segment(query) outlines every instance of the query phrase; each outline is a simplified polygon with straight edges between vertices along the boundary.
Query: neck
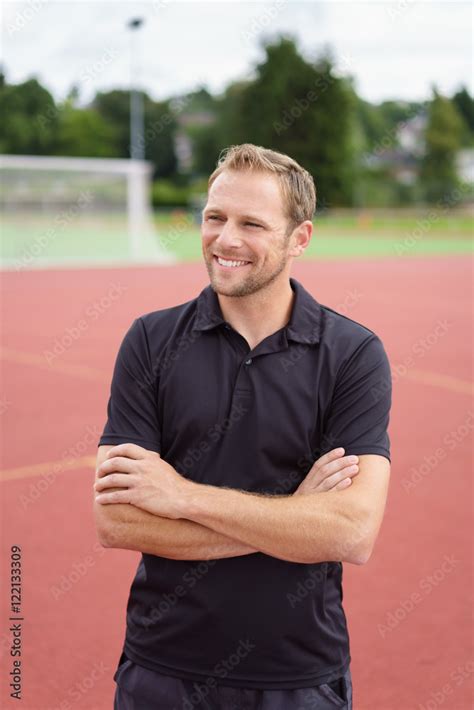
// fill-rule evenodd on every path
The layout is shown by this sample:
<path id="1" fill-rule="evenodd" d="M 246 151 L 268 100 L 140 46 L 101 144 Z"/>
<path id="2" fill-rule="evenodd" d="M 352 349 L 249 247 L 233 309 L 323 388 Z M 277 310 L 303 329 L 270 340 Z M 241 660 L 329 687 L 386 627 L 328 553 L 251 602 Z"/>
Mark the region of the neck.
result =
<path id="1" fill-rule="evenodd" d="M 290 319 L 294 300 L 294 293 L 290 285 L 288 277 L 283 281 L 279 281 L 278 278 L 266 287 L 248 296 L 235 297 L 218 294 L 218 298 L 223 317 L 238 332 L 246 339 L 252 349 L 265 338 L 284 327 Z"/>

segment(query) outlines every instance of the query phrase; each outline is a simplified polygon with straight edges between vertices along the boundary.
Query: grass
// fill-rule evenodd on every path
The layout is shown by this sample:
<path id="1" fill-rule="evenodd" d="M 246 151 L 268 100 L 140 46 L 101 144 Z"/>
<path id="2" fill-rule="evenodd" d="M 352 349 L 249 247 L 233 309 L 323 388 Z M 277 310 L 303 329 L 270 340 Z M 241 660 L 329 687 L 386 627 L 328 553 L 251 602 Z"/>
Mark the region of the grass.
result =
<path id="1" fill-rule="evenodd" d="M 425 217 L 408 216 L 404 213 L 382 216 L 366 213 L 347 212 L 341 215 L 317 216 L 313 237 L 302 258 L 354 258 L 457 254 L 466 254 L 472 251 L 473 220 L 464 214 L 442 214 L 437 216 L 428 210 Z M 2 225 L 2 255 L 6 265 L 26 268 L 55 262 L 80 263 L 106 263 L 110 261 L 127 263 L 129 259 L 129 244 L 124 220 L 116 215 L 108 217 L 101 225 L 96 219 L 72 220 L 67 224 L 55 222 L 54 216 L 38 215 L 32 221 L 21 217 L 4 219 Z M 181 261 L 197 261 L 202 259 L 199 226 L 186 211 L 154 215 L 155 242 Z M 149 260 L 155 248 L 150 237 L 143 253 L 143 261 Z"/>
<path id="2" fill-rule="evenodd" d="M 341 217 L 320 217 L 315 220 L 315 230 L 311 241 L 302 258 L 324 258 L 391 257 L 423 255 L 461 254 L 472 252 L 473 221 L 464 215 L 442 216 L 437 219 L 406 217 L 360 217 L 353 214 Z M 193 225 L 188 215 L 177 212 L 174 217 L 156 216 L 155 222 L 161 243 L 183 261 L 194 261 L 202 258 L 201 245 L 198 225 Z"/>

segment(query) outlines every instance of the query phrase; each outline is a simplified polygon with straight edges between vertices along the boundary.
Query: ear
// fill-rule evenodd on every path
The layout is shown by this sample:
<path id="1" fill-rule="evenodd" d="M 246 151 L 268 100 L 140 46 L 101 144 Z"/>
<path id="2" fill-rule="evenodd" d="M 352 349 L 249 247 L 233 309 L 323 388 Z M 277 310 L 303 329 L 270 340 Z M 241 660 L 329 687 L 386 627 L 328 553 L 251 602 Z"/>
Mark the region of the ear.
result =
<path id="1" fill-rule="evenodd" d="M 297 257 L 301 255 L 308 245 L 311 239 L 313 231 L 313 225 L 311 220 L 306 220 L 301 223 L 295 228 L 290 237 L 290 242 L 291 246 L 289 252 L 289 256 Z"/>

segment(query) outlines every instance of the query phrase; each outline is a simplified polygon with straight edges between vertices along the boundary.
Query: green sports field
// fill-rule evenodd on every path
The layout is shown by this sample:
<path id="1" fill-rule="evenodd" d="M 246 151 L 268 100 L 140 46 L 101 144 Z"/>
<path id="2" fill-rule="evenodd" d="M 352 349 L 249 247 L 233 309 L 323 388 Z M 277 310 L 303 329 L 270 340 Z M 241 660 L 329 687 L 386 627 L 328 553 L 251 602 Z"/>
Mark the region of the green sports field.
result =
<path id="1" fill-rule="evenodd" d="M 393 257 L 425 255 L 464 254 L 472 251 L 473 219 L 464 213 L 436 214 L 428 210 L 423 214 L 411 215 L 391 213 L 387 216 L 368 213 L 347 212 L 341 215 L 325 215 L 316 218 L 314 235 L 302 259 L 319 258 Z M 130 247 L 127 235 L 127 225 L 122 217 L 114 216 L 101 218 L 54 221 L 43 214 L 33 218 L 9 217 L 2 220 L 2 261 L 9 268 L 28 268 L 60 263 L 73 265 L 88 264 L 127 263 L 130 259 Z M 140 248 L 139 260 L 145 264 L 152 259 L 156 246 L 179 262 L 202 259 L 199 225 L 189 212 L 175 211 L 153 215 L 153 232 L 147 236 Z"/>
<path id="2" fill-rule="evenodd" d="M 467 253 L 472 251 L 473 220 L 465 215 L 442 216 L 430 219 L 429 212 L 426 217 L 382 217 L 350 215 L 321 217 L 314 221 L 315 228 L 312 240 L 305 252 L 303 258 L 322 258 L 383 256 L 424 255 L 450 253 Z M 161 235 L 162 243 L 168 248 L 182 261 L 193 261 L 201 258 L 201 247 L 198 227 L 191 228 L 187 227 L 188 217 L 183 215 L 173 218 L 169 216 L 156 216 L 157 232 Z"/>

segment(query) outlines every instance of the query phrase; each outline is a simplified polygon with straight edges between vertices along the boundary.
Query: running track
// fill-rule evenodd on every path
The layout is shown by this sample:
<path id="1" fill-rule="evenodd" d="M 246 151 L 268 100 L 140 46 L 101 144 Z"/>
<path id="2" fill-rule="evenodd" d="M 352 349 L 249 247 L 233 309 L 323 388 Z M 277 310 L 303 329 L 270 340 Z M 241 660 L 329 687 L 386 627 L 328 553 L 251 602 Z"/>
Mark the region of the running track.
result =
<path id="1" fill-rule="evenodd" d="M 10 545 L 21 545 L 23 570 L 22 702 L 9 698 L 10 645 L 8 584 L 2 585 L 0 649 L 2 668 L 0 707 L 27 710 L 111 710 L 114 687 L 112 678 L 123 640 L 127 594 L 139 557 L 137 552 L 103 549 L 97 543 L 92 514 L 93 464 L 98 436 L 104 423 L 110 376 L 117 348 L 126 329 L 137 315 L 190 300 L 209 282 L 203 265 L 192 264 L 161 268 L 19 272 L 2 274 L 4 342 L 0 402 L 2 433 L 2 579 L 8 581 Z M 344 566 L 344 603 L 350 629 L 355 710 L 462 710 L 471 708 L 473 663 L 471 611 L 472 585 L 470 570 L 472 521 L 470 517 L 473 412 L 470 357 L 470 306 L 473 269 L 467 257 L 415 258 L 296 262 L 293 273 L 318 300 L 369 326 L 382 337 L 393 366 L 394 402 L 390 431 L 393 451 L 392 478 L 385 518 L 374 554 L 365 567 Z"/>

